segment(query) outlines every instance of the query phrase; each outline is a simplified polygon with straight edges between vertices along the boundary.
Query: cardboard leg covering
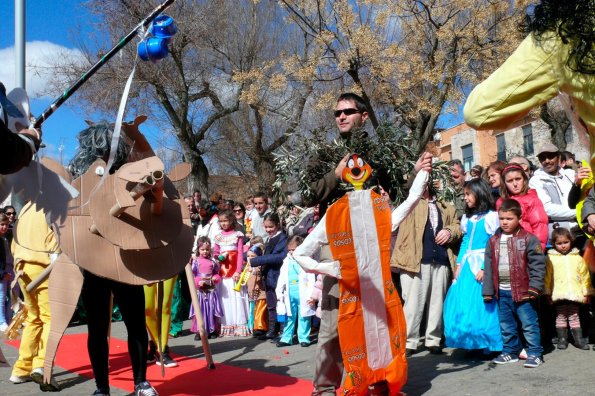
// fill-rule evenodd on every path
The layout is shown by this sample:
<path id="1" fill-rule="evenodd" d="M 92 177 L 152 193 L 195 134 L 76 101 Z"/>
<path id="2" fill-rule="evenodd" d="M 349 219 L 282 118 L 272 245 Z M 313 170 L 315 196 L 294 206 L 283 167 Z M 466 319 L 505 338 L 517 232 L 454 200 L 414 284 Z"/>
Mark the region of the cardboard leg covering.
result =
<path id="1" fill-rule="evenodd" d="M 191 298 L 194 309 L 195 314 L 204 354 L 207 362 L 207 369 L 214 369 L 215 365 L 211 354 L 210 347 L 208 341 L 208 335 L 205 329 L 202 313 L 199 302 L 195 282 L 190 263 L 188 263 L 185 268 L 187 278 L 190 291 Z"/>
<path id="2" fill-rule="evenodd" d="M 49 278 L 49 284 L 48 288 L 50 304 L 50 310 L 52 314 L 49 337 L 48 336 L 44 366 L 44 383 L 50 383 L 54 361 L 59 344 L 76 308 L 77 302 L 81 293 L 84 278 L 80 267 L 73 263 L 67 255 L 61 254 Z"/>

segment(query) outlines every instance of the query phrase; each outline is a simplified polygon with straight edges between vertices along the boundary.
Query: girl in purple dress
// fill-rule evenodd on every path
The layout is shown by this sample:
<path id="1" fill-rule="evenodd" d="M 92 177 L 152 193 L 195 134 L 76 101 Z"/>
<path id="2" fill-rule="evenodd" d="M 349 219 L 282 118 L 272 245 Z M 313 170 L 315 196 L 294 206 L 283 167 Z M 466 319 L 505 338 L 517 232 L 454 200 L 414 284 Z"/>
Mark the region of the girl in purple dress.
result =
<path id="1" fill-rule="evenodd" d="M 198 256 L 193 257 L 192 264 L 192 268 L 200 306 L 205 326 L 205 331 L 209 334 L 208 338 L 216 338 L 221 316 L 223 318 L 223 312 L 218 292 L 215 286 L 221 282 L 220 270 L 219 265 L 211 256 L 211 242 L 209 238 L 204 236 L 197 239 L 197 250 Z M 198 327 L 193 307 L 191 305 L 190 314 L 192 321 L 191 331 L 196 333 L 198 339 Z"/>

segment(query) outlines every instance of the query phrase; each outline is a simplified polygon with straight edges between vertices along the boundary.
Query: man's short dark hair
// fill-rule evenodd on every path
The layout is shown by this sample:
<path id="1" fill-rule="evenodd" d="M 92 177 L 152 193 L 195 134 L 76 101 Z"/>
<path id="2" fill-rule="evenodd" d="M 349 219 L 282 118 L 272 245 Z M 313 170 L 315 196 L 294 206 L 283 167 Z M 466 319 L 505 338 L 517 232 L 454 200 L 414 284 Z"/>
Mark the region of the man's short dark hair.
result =
<path id="1" fill-rule="evenodd" d="M 267 201 L 268 197 L 266 193 L 262 191 L 260 191 L 256 193 L 253 198 L 261 198 Z"/>
<path id="2" fill-rule="evenodd" d="M 461 160 L 457 159 L 454 159 L 450 161 L 451 166 L 457 165 L 458 166 L 465 172 L 465 169 L 463 164 Z"/>
<path id="3" fill-rule="evenodd" d="M 520 220 L 522 214 L 522 210 L 521 206 L 516 200 L 509 198 L 508 199 L 504 199 L 498 210 L 500 212 L 510 212 L 514 213 Z"/>
<path id="4" fill-rule="evenodd" d="M 345 93 L 341 94 L 337 100 L 337 103 L 341 101 L 353 101 L 355 104 L 358 111 L 363 112 L 368 112 L 367 106 L 366 105 L 362 97 L 354 93 L 348 92 L 350 93 Z"/>
<path id="5" fill-rule="evenodd" d="M 561 154 L 561 159 L 565 161 L 568 161 L 569 159 L 576 160 L 574 154 L 568 151 L 562 151 Z"/>

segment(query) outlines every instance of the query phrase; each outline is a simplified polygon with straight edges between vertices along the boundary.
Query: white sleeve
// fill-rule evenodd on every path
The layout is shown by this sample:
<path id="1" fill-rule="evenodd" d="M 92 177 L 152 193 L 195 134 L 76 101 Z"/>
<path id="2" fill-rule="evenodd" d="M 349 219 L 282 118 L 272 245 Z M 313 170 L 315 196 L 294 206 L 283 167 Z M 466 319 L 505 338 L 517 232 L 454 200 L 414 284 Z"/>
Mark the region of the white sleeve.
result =
<path id="1" fill-rule="evenodd" d="M 405 201 L 400 204 L 392 213 L 392 231 L 394 231 L 398 228 L 400 224 L 409 214 L 415 207 L 421 198 L 427 183 L 430 174 L 426 170 L 421 170 L 416 176 Z"/>
<path id="2" fill-rule="evenodd" d="M 337 278 L 341 278 L 339 262 L 335 260 L 319 262 L 311 258 L 318 255 L 322 245 L 328 244 L 328 239 L 326 229 L 326 216 L 325 214 L 314 229 L 306 238 L 302 244 L 297 247 L 293 254 L 293 257 L 306 272 L 328 275 Z"/>
<path id="3" fill-rule="evenodd" d="M 498 212 L 492 211 L 491 211 L 486 214 L 485 223 L 486 232 L 490 235 L 494 235 L 500 226 Z"/>

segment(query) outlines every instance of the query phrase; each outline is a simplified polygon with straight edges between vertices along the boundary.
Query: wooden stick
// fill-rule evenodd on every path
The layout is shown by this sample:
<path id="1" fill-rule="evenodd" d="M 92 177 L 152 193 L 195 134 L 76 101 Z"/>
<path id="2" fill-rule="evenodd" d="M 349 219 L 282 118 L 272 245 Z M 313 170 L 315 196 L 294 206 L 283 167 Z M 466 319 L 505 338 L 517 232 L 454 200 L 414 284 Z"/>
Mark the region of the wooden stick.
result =
<path id="1" fill-rule="evenodd" d="M 207 369 L 215 369 L 215 365 L 212 357 L 210 347 L 208 341 L 208 335 L 205 329 L 204 323 L 201 311 L 194 279 L 190 263 L 188 263 L 185 268 L 186 275 L 190 291 L 193 306 L 197 322 L 197 326 L 199 331 L 200 336 L 204 354 L 207 362 Z"/>

